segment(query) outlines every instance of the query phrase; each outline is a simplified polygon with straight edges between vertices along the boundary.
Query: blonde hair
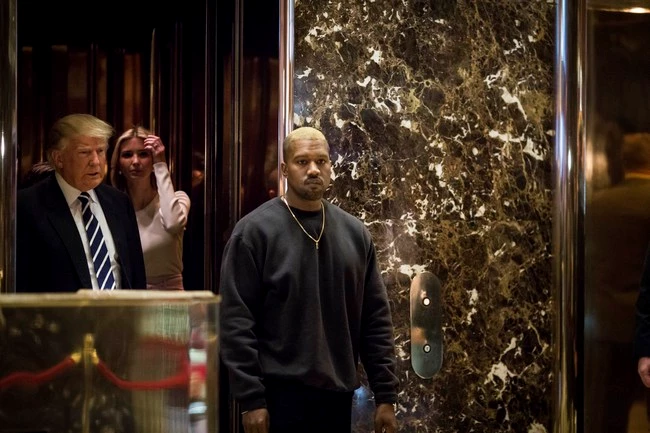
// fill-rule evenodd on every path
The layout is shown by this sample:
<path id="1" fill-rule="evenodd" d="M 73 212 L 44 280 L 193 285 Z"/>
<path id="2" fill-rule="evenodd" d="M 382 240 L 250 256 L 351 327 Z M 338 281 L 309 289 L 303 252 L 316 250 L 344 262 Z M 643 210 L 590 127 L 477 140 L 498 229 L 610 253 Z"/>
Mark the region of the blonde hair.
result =
<path id="1" fill-rule="evenodd" d="M 299 127 L 286 136 L 283 143 L 283 156 L 288 155 L 291 146 L 294 141 L 303 140 L 307 140 L 320 141 L 324 143 L 329 153 L 329 145 L 326 138 L 322 132 L 312 127 Z"/>
<path id="2" fill-rule="evenodd" d="M 53 158 L 53 151 L 58 150 L 64 150 L 72 139 L 79 136 L 83 136 L 102 139 L 106 145 L 109 139 L 114 133 L 112 126 L 97 117 L 87 114 L 81 114 L 77 113 L 68 115 L 56 121 L 52 127 L 49 133 L 46 152 L 48 161 L 52 166 L 55 166 Z"/>
<path id="3" fill-rule="evenodd" d="M 122 145 L 127 141 L 133 138 L 138 138 L 144 140 L 148 135 L 152 135 L 152 132 L 145 128 L 137 126 L 136 127 L 126 130 L 117 140 L 115 144 L 111 158 L 110 179 L 112 185 L 121 191 L 128 193 L 127 184 L 126 180 L 119 167 L 119 162 Z M 151 176 L 151 184 L 154 189 L 157 187 L 155 175 L 152 171 Z"/>

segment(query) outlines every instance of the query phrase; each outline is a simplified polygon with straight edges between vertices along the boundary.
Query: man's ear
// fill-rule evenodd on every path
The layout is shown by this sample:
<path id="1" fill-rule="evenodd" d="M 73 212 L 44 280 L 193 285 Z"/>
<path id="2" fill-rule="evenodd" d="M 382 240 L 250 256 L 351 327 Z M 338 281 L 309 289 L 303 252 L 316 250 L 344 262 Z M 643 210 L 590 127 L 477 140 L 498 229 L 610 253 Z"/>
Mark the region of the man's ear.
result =
<path id="1" fill-rule="evenodd" d="M 53 163 L 54 161 L 54 165 L 57 169 L 61 169 L 63 166 L 62 155 L 60 150 L 52 150 L 52 154 L 51 152 Z"/>
<path id="2" fill-rule="evenodd" d="M 287 164 L 286 166 L 285 162 L 281 162 L 281 167 L 280 165 L 281 170 L 281 174 L 285 177 L 287 177 Z"/>

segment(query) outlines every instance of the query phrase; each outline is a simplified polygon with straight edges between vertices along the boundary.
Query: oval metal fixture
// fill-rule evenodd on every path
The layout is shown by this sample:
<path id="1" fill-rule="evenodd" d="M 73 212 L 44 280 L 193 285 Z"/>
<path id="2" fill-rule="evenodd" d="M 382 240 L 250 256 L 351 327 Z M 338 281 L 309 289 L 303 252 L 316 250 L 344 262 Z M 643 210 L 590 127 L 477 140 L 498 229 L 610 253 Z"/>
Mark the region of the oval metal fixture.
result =
<path id="1" fill-rule="evenodd" d="M 410 293 L 411 349 L 411 363 L 414 371 L 419 377 L 427 379 L 432 377 L 441 369 L 443 356 L 441 290 L 441 283 L 435 275 L 429 272 L 424 272 L 415 276 L 411 284 Z"/>

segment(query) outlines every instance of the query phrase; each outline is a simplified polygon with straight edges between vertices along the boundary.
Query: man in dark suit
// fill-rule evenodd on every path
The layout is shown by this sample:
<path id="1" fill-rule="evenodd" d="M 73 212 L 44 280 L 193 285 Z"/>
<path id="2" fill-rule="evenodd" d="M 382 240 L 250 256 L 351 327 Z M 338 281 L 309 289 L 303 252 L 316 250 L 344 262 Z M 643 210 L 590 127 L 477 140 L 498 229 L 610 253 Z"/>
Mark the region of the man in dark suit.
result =
<path id="1" fill-rule="evenodd" d="M 55 168 L 55 175 L 17 193 L 17 261 L 16 292 L 73 292 L 79 289 L 146 289 L 144 261 L 134 208 L 127 195 L 103 183 L 107 170 L 107 153 L 108 140 L 114 131 L 109 124 L 93 116 L 85 114 L 72 114 L 60 119 L 53 125 L 46 150 L 49 163 Z M 96 277 L 103 271 L 95 271 L 91 246 L 85 227 L 81 195 L 82 191 L 88 193 L 88 204 L 101 230 L 110 263 L 111 286 L 107 286 Z"/>

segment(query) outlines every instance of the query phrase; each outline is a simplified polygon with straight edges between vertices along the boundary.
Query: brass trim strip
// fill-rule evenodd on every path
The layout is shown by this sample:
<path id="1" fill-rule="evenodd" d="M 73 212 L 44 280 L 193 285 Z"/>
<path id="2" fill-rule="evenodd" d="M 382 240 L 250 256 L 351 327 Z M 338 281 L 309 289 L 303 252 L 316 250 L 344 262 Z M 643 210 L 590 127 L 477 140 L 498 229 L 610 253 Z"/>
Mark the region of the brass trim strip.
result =
<path id="1" fill-rule="evenodd" d="M 576 404 L 576 397 L 580 388 L 579 368 L 582 350 L 581 336 L 582 320 L 578 315 L 579 309 L 578 283 L 580 234 L 579 230 L 580 214 L 584 214 L 584 205 L 581 198 L 580 176 L 584 174 L 583 160 L 585 139 L 584 112 L 586 93 L 584 88 L 586 41 L 586 0 L 558 0 L 556 14 L 555 98 L 555 130 L 556 134 L 555 151 L 555 168 L 556 172 L 553 229 L 554 279 L 553 301 L 554 333 L 553 433 L 573 433 L 577 431 L 577 424 L 581 411 Z"/>
<path id="2" fill-rule="evenodd" d="M 15 292 L 15 258 L 16 244 L 15 240 L 16 226 L 17 157 L 17 18 L 17 0 L 2 0 L 0 4 L 0 49 L 6 53 L 0 56 L 0 241 L 4 245 L 0 250 L 0 293 Z"/>
<path id="3" fill-rule="evenodd" d="M 280 174 L 281 172 L 280 165 L 283 160 L 283 151 L 282 146 L 284 138 L 293 130 L 293 85 L 294 63 L 294 0 L 279 0 L 279 15 L 280 19 L 279 38 L 279 70 L 278 138 L 278 172 L 279 176 L 278 195 L 280 196 L 285 194 L 286 188 L 284 180 Z"/>

